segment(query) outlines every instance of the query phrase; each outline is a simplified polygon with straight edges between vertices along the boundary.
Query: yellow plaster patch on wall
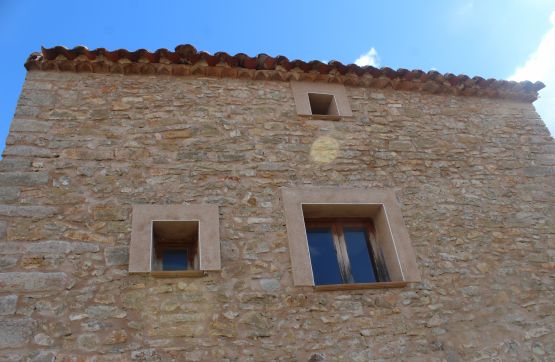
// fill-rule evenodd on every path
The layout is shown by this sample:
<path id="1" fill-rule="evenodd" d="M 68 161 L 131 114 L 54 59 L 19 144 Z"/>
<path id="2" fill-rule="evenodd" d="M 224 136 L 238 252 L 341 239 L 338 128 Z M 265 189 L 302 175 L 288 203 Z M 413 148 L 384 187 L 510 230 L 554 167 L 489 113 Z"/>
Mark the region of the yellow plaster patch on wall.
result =
<path id="1" fill-rule="evenodd" d="M 327 136 L 322 136 L 317 138 L 314 142 L 311 147 L 310 155 L 312 160 L 316 162 L 323 163 L 329 163 L 336 159 L 339 153 L 339 145 L 338 141 L 331 137 Z"/>

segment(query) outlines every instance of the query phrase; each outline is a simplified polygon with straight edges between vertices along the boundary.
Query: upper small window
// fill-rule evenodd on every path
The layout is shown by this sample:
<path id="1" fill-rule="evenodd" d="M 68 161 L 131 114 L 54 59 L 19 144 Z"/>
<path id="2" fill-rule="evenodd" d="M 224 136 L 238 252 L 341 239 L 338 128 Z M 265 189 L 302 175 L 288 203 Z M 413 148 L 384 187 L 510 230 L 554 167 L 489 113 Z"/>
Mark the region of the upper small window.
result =
<path id="1" fill-rule="evenodd" d="M 297 114 L 303 116 L 307 116 L 314 119 L 329 120 L 338 120 L 344 117 L 352 117 L 352 112 L 349 103 L 346 90 L 344 84 L 315 82 L 302 82 L 292 81 L 291 83 Z"/>
<path id="2" fill-rule="evenodd" d="M 313 115 L 330 115 L 339 116 L 337 105 L 334 96 L 330 94 L 308 93 L 308 96 L 311 109 Z"/>

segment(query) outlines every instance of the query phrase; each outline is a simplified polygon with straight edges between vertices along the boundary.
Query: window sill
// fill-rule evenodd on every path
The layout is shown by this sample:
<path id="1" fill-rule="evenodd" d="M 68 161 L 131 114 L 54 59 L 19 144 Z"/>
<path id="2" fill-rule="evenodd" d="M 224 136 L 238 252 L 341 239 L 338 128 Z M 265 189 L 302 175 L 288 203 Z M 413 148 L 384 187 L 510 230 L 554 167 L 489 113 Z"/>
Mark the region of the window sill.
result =
<path id="1" fill-rule="evenodd" d="M 184 271 L 153 271 L 149 273 L 152 277 L 159 278 L 195 278 L 204 277 L 206 274 L 206 272 L 201 270 L 188 270 Z"/>
<path id="2" fill-rule="evenodd" d="M 367 283 L 338 284 L 320 285 L 313 286 L 315 291 L 327 291 L 344 290 L 367 289 L 397 288 L 402 288 L 406 287 L 409 283 L 404 281 L 396 281 L 394 282 L 389 282 Z"/>
<path id="3" fill-rule="evenodd" d="M 315 120 L 320 120 L 335 121 L 339 121 L 344 118 L 352 118 L 352 116 L 332 115 L 298 115 L 301 117 L 306 119 Z"/>

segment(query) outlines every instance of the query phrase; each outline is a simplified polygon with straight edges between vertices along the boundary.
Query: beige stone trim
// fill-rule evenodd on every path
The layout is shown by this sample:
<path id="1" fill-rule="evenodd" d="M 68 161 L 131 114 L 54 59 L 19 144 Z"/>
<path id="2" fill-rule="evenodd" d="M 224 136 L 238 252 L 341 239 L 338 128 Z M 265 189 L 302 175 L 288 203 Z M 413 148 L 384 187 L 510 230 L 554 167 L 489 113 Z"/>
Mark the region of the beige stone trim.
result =
<path id="1" fill-rule="evenodd" d="M 380 283 L 369 283 L 347 284 L 320 285 L 313 286 L 315 291 L 339 291 L 344 290 L 367 289 L 375 289 L 398 288 L 404 288 L 410 283 L 406 282 L 382 282 Z"/>
<path id="2" fill-rule="evenodd" d="M 297 81 L 290 81 L 291 86 L 295 102 L 297 114 L 305 116 L 309 116 L 320 119 L 337 119 L 341 117 L 352 117 L 352 113 L 344 84 L 332 83 Z M 332 96 L 333 94 L 339 116 L 331 116 L 313 115 L 309 101 L 308 93 L 328 94 Z"/>
<path id="3" fill-rule="evenodd" d="M 282 188 L 282 197 L 284 206 L 292 267 L 293 278 L 295 286 L 313 286 L 314 282 L 308 247 L 304 217 L 365 217 L 372 218 L 375 224 L 377 237 L 381 245 L 392 282 L 417 282 L 421 280 L 417 265 L 415 253 L 393 190 L 389 189 L 350 189 L 331 187 L 306 187 L 302 188 Z"/>
<path id="4" fill-rule="evenodd" d="M 129 258 L 129 273 L 150 273 L 152 270 L 151 264 L 152 250 L 152 221 L 156 220 L 175 221 L 199 221 L 199 269 L 203 271 L 221 269 L 219 225 L 219 215 L 218 206 L 205 204 L 198 204 L 196 205 L 133 205 L 132 224 L 132 228 Z"/>

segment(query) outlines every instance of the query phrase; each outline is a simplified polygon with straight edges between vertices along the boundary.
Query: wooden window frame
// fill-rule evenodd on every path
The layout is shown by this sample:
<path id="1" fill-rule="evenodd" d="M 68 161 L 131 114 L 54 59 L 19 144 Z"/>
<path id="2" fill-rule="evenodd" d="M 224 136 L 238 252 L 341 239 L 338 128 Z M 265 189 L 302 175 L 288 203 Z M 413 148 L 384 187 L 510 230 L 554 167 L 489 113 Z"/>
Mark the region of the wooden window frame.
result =
<path id="1" fill-rule="evenodd" d="M 393 189 L 372 189 L 319 186 L 304 186 L 300 187 L 281 187 L 291 262 L 291 268 L 294 285 L 300 287 L 311 286 L 318 290 L 393 288 L 403 287 L 410 283 L 417 283 L 421 281 L 415 254 L 409 234 L 402 217 L 400 206 Z M 373 252 L 379 253 L 378 260 L 384 260 L 390 282 L 382 282 L 324 285 L 315 285 L 305 224 L 305 219 L 318 219 L 323 220 L 327 218 L 347 218 L 352 221 L 356 218 L 371 219 L 375 229 L 376 242 L 379 248 L 373 248 Z"/>
<path id="2" fill-rule="evenodd" d="M 316 219 L 305 218 L 305 225 L 307 233 L 310 228 L 331 228 L 334 245 L 338 261 L 341 276 L 343 280 L 343 284 L 365 284 L 363 283 L 355 283 L 352 273 L 350 260 L 347 249 L 347 244 L 344 233 L 345 228 L 364 228 L 366 232 L 365 235 L 374 274 L 377 280 L 375 283 L 381 283 L 390 281 L 388 272 L 376 238 L 375 227 L 372 219 L 360 218 L 314 218 Z"/>

